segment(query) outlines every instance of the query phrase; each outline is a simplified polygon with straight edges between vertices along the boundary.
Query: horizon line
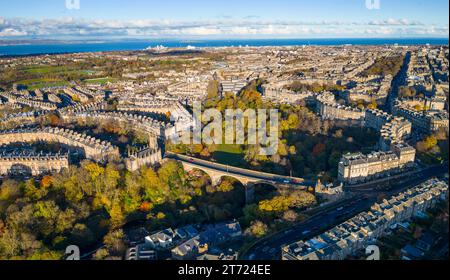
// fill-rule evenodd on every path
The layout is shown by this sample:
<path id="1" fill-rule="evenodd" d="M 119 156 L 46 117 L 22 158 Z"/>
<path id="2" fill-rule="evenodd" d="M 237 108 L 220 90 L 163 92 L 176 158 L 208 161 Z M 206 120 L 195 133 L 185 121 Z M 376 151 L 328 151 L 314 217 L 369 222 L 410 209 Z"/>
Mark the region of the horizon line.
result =
<path id="1" fill-rule="evenodd" d="M 216 41 L 221 41 L 225 40 L 230 41 L 246 40 L 250 41 L 265 40 L 381 40 L 402 40 L 413 39 L 424 40 L 429 39 L 450 40 L 450 36 L 446 37 L 432 36 L 433 37 L 423 36 L 406 36 L 404 37 L 263 37 L 259 38 L 249 37 L 231 37 L 215 38 L 197 37 L 171 37 L 149 38 L 127 37 L 103 37 L 81 38 L 10 38 L 0 38 L 0 41 L 119 41 L 117 40 L 125 41 L 129 40 L 144 41 L 159 41 L 163 40 L 168 41 Z"/>

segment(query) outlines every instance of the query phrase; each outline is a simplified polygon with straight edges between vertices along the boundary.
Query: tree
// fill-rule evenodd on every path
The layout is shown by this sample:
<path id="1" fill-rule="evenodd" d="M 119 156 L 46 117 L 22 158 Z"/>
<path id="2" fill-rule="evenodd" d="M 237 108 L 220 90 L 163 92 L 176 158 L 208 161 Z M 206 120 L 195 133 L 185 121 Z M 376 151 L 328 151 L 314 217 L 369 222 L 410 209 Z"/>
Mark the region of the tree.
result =
<path id="1" fill-rule="evenodd" d="M 111 224 L 114 227 L 120 226 L 123 222 L 125 217 L 124 216 L 122 209 L 118 202 L 113 202 L 111 207 L 108 212 L 109 212 Z"/>
<path id="2" fill-rule="evenodd" d="M 425 147 L 428 151 L 429 150 L 433 148 L 437 145 L 438 142 L 435 136 L 433 135 L 426 137 L 425 140 Z"/>
<path id="3" fill-rule="evenodd" d="M 95 252 L 94 257 L 95 260 L 104 260 L 108 257 L 109 253 L 107 249 L 103 248 L 100 249 L 96 251 L 98 252 Z"/>
<path id="4" fill-rule="evenodd" d="M 217 104 L 220 99 L 219 86 L 219 82 L 215 80 L 213 80 L 208 83 L 207 92 L 207 99 L 205 104 L 206 108 L 209 108 L 216 107 Z"/>
<path id="5" fill-rule="evenodd" d="M 282 157 L 284 157 L 288 155 L 288 152 L 286 144 L 282 142 L 280 142 L 278 148 L 278 154 Z"/>
<path id="6" fill-rule="evenodd" d="M 289 211 L 284 212 L 283 217 L 283 219 L 289 222 L 293 222 L 297 221 L 298 217 L 298 215 L 295 211 L 291 210 L 287 210 Z"/>
<path id="7" fill-rule="evenodd" d="M 56 233 L 63 233 L 67 230 L 71 229 L 76 221 L 77 217 L 75 211 L 72 209 L 67 209 L 64 211 L 59 212 L 56 223 L 56 228 L 55 226 Z"/>
<path id="8" fill-rule="evenodd" d="M 233 190 L 234 188 L 233 183 L 228 180 L 222 180 L 222 181 L 218 187 L 217 188 L 218 191 L 223 192 L 229 192 Z"/>
<path id="9" fill-rule="evenodd" d="M 144 199 L 149 201 L 153 204 L 158 205 L 162 204 L 166 201 L 170 191 L 169 186 L 165 183 L 161 181 L 155 171 L 147 167 L 145 167 L 140 170 L 140 174 L 139 183 L 143 187 L 144 193 Z"/>
<path id="10" fill-rule="evenodd" d="M 32 256 L 27 259 L 32 260 L 61 260 L 64 255 L 62 252 L 47 250 L 49 249 L 44 248 L 35 252 Z"/>
<path id="11" fill-rule="evenodd" d="M 50 124 L 52 126 L 57 126 L 61 125 L 63 121 L 60 118 L 56 113 L 51 113 L 46 116 L 46 122 Z"/>
<path id="12" fill-rule="evenodd" d="M 293 145 L 289 147 L 289 153 L 292 157 L 293 156 L 297 154 L 297 150 L 295 146 Z"/>
<path id="13" fill-rule="evenodd" d="M 429 136 L 427 136 L 423 141 L 419 141 L 416 146 L 417 150 L 420 152 L 426 152 L 432 149 L 437 146 L 438 142 L 437 138 L 433 135 Z"/>
<path id="14" fill-rule="evenodd" d="M 97 180 L 100 176 L 104 174 L 105 170 L 105 169 L 97 164 L 92 162 L 87 162 L 89 163 L 84 164 L 83 168 L 88 172 L 92 181 L 93 181 Z"/>
<path id="15" fill-rule="evenodd" d="M 208 158 L 212 155 L 211 154 L 209 150 L 208 147 L 206 147 L 200 152 L 200 156 L 204 158 Z"/>
<path id="16" fill-rule="evenodd" d="M 323 152 L 324 152 L 326 147 L 325 144 L 321 143 L 319 143 L 315 145 L 313 149 L 312 154 L 313 156 L 317 156 Z"/>
<path id="17" fill-rule="evenodd" d="M 290 206 L 290 202 L 288 198 L 284 196 L 278 196 L 268 200 L 264 200 L 259 202 L 259 208 L 261 211 L 272 212 L 281 212 L 286 211 L 288 210 Z"/>
<path id="18" fill-rule="evenodd" d="M 123 243 L 124 234 L 123 230 L 116 230 L 110 232 L 106 234 L 103 240 L 105 247 L 106 250 L 108 250 L 108 255 L 117 257 L 117 256 L 121 257 L 124 255 L 126 248 L 124 242 Z"/>
<path id="19" fill-rule="evenodd" d="M 82 248 L 87 246 L 88 245 L 92 244 L 92 243 L 95 239 L 95 238 L 92 231 L 84 224 L 79 223 L 74 226 L 70 236 L 70 244 L 75 244 L 80 247 Z"/>
<path id="20" fill-rule="evenodd" d="M 21 191 L 18 182 L 17 182 L 13 180 L 4 180 L 0 187 L 0 201 L 11 201 L 13 200 L 21 195 Z"/>
<path id="21" fill-rule="evenodd" d="M 20 244 L 21 242 L 19 234 L 14 228 L 6 228 L 3 233 L 3 234 L 0 235 L 0 256 L 3 258 L 8 259 L 12 257 L 17 256 L 21 253 L 19 252 L 20 248 Z"/>
<path id="22" fill-rule="evenodd" d="M 109 163 L 104 170 L 104 175 L 102 179 L 104 186 L 104 187 L 101 191 L 109 193 L 113 191 L 117 188 L 119 180 L 121 179 L 121 176 L 115 165 L 111 163 Z"/>
<path id="23" fill-rule="evenodd" d="M 290 207 L 301 208 L 308 207 L 316 203 L 316 199 L 314 195 L 308 192 L 302 191 L 293 191 L 289 196 L 290 203 Z"/>
<path id="24" fill-rule="evenodd" d="M 145 212 L 149 212 L 153 209 L 153 205 L 149 202 L 143 202 L 140 206 L 140 211 Z"/>
<path id="25" fill-rule="evenodd" d="M 36 185 L 36 183 L 34 179 L 30 179 L 25 182 L 24 191 L 25 197 L 26 197 L 31 200 L 38 200 L 45 196 L 47 194 L 47 190 L 45 189 L 39 189 Z"/>
<path id="26" fill-rule="evenodd" d="M 251 223 L 251 226 L 244 232 L 248 235 L 259 238 L 267 234 L 268 230 L 268 226 L 262 222 L 260 221 L 255 221 Z"/>
<path id="27" fill-rule="evenodd" d="M 316 202 L 314 195 L 304 191 L 295 191 L 287 195 L 283 195 L 277 196 L 271 199 L 267 200 L 260 201 L 259 206 L 259 211 L 272 212 L 278 212 L 278 213 L 287 211 L 291 208 L 302 208 L 310 206 Z"/>
<path id="28" fill-rule="evenodd" d="M 415 97 L 417 93 L 415 88 L 413 87 L 404 86 L 399 88 L 399 96 L 405 98 Z"/>
<path id="29" fill-rule="evenodd" d="M 375 100 L 372 100 L 368 106 L 366 107 L 369 109 L 377 109 L 378 106 Z"/>
<path id="30" fill-rule="evenodd" d="M 343 130 L 341 129 L 337 129 L 339 130 L 336 130 L 333 136 L 333 137 L 338 138 L 339 138 L 339 139 L 343 137 Z"/>
<path id="31" fill-rule="evenodd" d="M 51 186 L 53 177 L 49 175 L 47 175 L 43 177 L 40 183 L 41 190 L 42 189 L 47 189 Z"/>

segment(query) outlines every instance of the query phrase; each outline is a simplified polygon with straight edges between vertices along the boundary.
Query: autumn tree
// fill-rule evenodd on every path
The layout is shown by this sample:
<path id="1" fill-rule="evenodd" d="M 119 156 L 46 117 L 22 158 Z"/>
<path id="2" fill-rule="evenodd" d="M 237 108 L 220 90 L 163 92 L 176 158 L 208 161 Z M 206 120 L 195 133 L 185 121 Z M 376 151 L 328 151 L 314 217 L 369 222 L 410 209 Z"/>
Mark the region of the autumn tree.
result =
<path id="1" fill-rule="evenodd" d="M 260 221 L 253 221 L 250 226 L 245 232 L 245 234 L 251 236 L 259 238 L 262 237 L 268 233 L 268 226 L 262 222 Z"/>

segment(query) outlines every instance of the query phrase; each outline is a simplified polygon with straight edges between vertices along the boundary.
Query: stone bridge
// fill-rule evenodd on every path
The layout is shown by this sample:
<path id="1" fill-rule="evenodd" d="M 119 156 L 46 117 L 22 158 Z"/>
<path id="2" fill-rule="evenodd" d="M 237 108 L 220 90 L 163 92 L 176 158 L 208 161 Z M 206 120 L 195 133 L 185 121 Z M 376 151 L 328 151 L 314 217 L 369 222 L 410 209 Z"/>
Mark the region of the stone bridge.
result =
<path id="1" fill-rule="evenodd" d="M 246 200 L 248 203 L 252 201 L 254 197 L 254 186 L 260 184 L 264 184 L 272 186 L 276 188 L 302 189 L 303 190 L 310 186 L 314 186 L 315 182 L 308 182 L 301 178 L 296 178 L 278 175 L 229 166 L 212 162 L 189 157 L 168 152 L 167 151 L 166 156 L 168 158 L 174 159 L 182 163 L 184 169 L 188 172 L 194 170 L 200 170 L 207 174 L 211 179 L 212 185 L 219 185 L 224 177 L 228 177 L 233 178 L 240 182 L 244 187 L 246 192 Z"/>

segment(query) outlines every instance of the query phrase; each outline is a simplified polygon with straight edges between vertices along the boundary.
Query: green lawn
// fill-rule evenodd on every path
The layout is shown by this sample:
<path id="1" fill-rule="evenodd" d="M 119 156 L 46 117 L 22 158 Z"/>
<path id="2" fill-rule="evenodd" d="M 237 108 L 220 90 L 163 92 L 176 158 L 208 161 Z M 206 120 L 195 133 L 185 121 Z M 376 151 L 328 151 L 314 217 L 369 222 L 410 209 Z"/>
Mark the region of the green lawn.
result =
<path id="1" fill-rule="evenodd" d="M 94 72 L 87 70 L 83 70 L 65 66 L 39 65 L 35 65 L 31 66 L 28 66 L 23 69 L 24 73 L 23 77 L 25 78 L 29 77 L 28 79 L 24 79 L 17 82 L 19 84 L 27 86 L 29 90 L 33 90 L 45 87 L 60 86 L 64 86 L 69 85 L 65 78 L 68 74 L 69 75 L 80 77 L 91 75 L 96 72 Z"/>
<path id="2" fill-rule="evenodd" d="M 27 67 L 25 71 L 32 74 L 42 74 L 57 73 L 66 72 L 70 70 L 71 70 L 64 66 L 48 66 L 45 65 L 41 66 L 33 66 Z"/>
<path id="3" fill-rule="evenodd" d="M 245 164 L 244 155 L 240 145 L 229 145 L 223 144 L 217 146 L 217 150 L 213 153 L 213 158 L 218 162 L 224 164 L 233 165 L 231 166 L 241 167 Z"/>
<path id="4" fill-rule="evenodd" d="M 237 144 L 230 145 L 226 144 L 222 144 L 217 146 L 217 151 L 222 152 L 233 154 L 242 154 L 243 152 L 241 149 L 241 145 L 235 145 Z"/>

